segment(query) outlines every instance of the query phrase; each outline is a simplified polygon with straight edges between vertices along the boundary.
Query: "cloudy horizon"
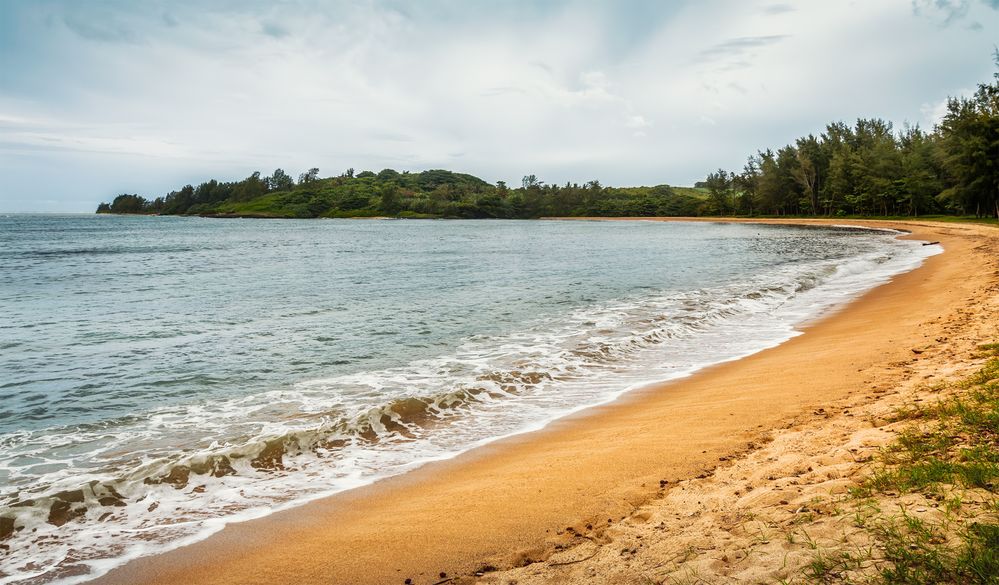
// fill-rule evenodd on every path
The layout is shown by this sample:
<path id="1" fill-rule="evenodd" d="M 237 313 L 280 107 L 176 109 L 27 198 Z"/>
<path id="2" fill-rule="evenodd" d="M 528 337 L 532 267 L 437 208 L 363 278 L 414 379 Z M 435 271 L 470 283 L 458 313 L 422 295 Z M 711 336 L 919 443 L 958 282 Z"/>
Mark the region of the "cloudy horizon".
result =
<path id="1" fill-rule="evenodd" d="M 940 118 L 948 96 L 967 94 L 994 74 L 993 52 L 999 39 L 999 0 L 908 0 L 860 2 L 549 2 L 369 1 L 356 3 L 303 0 L 276 3 L 218 0 L 210 2 L 11 0 L 0 4 L 0 167 L 6 178 L 0 193 L 0 212 L 87 212 L 123 191 L 155 197 L 186 184 L 212 179 L 233 180 L 280 167 L 294 175 L 316 166 L 327 177 L 347 168 L 408 171 L 442 168 L 515 184 L 527 173 L 549 183 L 599 181 L 609 185 L 691 184 L 718 167 L 737 171 L 756 149 L 780 147 L 800 135 L 821 132 L 827 122 L 873 117 L 930 128 Z"/>

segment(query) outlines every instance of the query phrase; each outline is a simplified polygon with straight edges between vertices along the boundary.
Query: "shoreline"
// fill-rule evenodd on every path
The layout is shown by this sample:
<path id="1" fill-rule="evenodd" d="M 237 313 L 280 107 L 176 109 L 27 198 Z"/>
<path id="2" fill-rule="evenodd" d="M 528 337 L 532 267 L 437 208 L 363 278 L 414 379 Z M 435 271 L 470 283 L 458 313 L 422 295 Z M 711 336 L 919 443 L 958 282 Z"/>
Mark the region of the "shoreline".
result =
<path id="1" fill-rule="evenodd" d="M 640 505 L 663 495 L 663 487 L 700 475 L 706 477 L 718 464 L 751 450 L 766 431 L 814 406 L 848 395 L 847 383 L 857 375 L 836 376 L 846 366 L 863 365 L 857 372 L 877 367 L 877 359 L 904 352 L 893 338 L 912 334 L 913 323 L 959 303 L 959 297 L 950 295 L 951 304 L 935 308 L 937 285 L 967 286 L 975 281 L 960 273 L 974 264 L 956 260 L 972 248 L 960 232 L 996 231 L 990 228 L 964 228 L 965 224 L 797 219 L 793 220 L 736 220 L 732 222 L 826 225 L 864 224 L 868 227 L 913 227 L 911 238 L 943 241 L 947 253 L 926 259 L 922 267 L 903 274 L 804 328 L 806 334 L 754 355 L 703 370 L 687 378 L 636 390 L 609 403 L 557 420 L 541 430 L 503 439 L 445 461 L 430 463 L 412 472 L 259 519 L 231 525 L 205 541 L 166 553 L 133 561 L 98 579 L 96 583 L 169 583 L 368 582 L 372 583 L 437 582 L 440 573 L 468 575 L 487 567 L 504 568 L 549 557 L 567 540 L 567 525 L 576 533 L 608 527 L 628 516 Z M 772 382 L 772 371 L 785 371 L 802 357 L 827 357 L 826 379 L 801 381 L 819 384 L 829 395 L 818 399 L 783 381 Z M 630 221 L 664 221 L 653 218 L 565 218 L 569 220 Z M 873 316 L 892 331 L 869 331 Z M 666 221 L 723 221 L 716 218 L 670 219 Z M 863 332 L 862 344 L 852 338 Z"/>

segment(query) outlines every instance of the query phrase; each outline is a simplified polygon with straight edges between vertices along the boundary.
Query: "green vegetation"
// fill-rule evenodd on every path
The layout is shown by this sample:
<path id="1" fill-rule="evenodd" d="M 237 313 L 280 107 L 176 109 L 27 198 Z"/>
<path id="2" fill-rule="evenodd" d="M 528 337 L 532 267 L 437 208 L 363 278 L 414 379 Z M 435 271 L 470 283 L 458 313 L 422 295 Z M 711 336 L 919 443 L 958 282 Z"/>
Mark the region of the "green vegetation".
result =
<path id="1" fill-rule="evenodd" d="M 282 217 L 360 217 L 383 216 L 422 218 L 534 218 L 548 216 L 643 216 L 756 215 L 865 216 L 916 216 L 928 214 L 999 216 L 999 72 L 992 84 L 980 84 L 973 97 L 949 99 L 947 115 L 932 133 L 910 126 L 896 133 L 888 121 L 862 118 L 852 127 L 839 121 L 828 125 L 818 137 L 810 135 L 775 151 L 768 149 L 751 156 L 740 174 L 719 169 L 693 188 L 662 186 L 621 188 L 605 187 L 595 180 L 583 184 L 547 185 L 533 175 L 524 176 L 520 188 L 509 188 L 502 180 L 493 185 L 471 175 L 439 170 L 411 173 L 385 169 L 379 172 L 349 170 L 339 176 L 321 179 L 318 167 L 300 175 L 297 182 L 280 168 L 267 178 L 257 173 L 237 182 L 208 181 L 195 187 L 191 185 L 152 200 L 127 193 L 99 206 L 97 213 Z"/>
<path id="2" fill-rule="evenodd" d="M 950 583 L 955 584 L 999 584 L 999 403 L 999 343 L 980 346 L 991 357 L 979 371 L 956 386 L 957 395 L 930 406 L 916 406 L 900 412 L 895 421 L 910 421 L 897 440 L 882 451 L 876 472 L 854 491 L 858 508 L 855 523 L 871 536 L 872 545 L 845 551 L 817 550 L 814 560 L 805 569 L 806 576 L 817 583 L 866 582 L 892 584 Z M 886 497 L 901 508 L 885 511 L 879 508 L 878 499 Z M 932 507 L 940 513 L 921 514 Z"/>
<path id="3" fill-rule="evenodd" d="M 867 490 L 907 492 L 927 490 L 945 483 L 994 491 L 999 485 L 999 358 L 993 357 L 975 374 L 960 384 L 968 393 L 930 407 L 914 408 L 903 412 L 898 416 L 928 423 L 914 425 L 902 431 L 895 443 L 883 453 L 884 467 L 878 470 L 865 485 Z M 983 351 L 998 353 L 997 344 L 981 345 Z"/>
<path id="4" fill-rule="evenodd" d="M 906 127 L 896 134 L 891 123 L 878 119 L 859 119 L 853 127 L 841 122 L 830 123 L 818 137 L 811 134 L 775 151 L 767 149 L 749 157 L 741 174 L 720 169 L 698 185 L 708 188 L 711 214 L 847 216 L 913 216 L 936 213 L 999 217 L 999 72 L 991 84 L 980 84 L 972 97 L 949 98 L 946 116 L 933 132 L 925 132 L 918 127 Z M 995 61 L 999 67 L 999 50 Z"/>
<path id="5" fill-rule="evenodd" d="M 533 218 L 547 216 L 609 216 L 702 215 L 707 211 L 705 195 L 702 190 L 664 185 L 632 188 L 608 188 L 593 180 L 585 184 L 545 185 L 533 176 L 525 177 L 520 188 L 510 189 L 502 181 L 492 185 L 474 176 L 443 170 L 431 170 L 418 173 L 399 172 L 389 169 L 356 173 L 351 169 L 336 177 L 320 179 L 316 168 L 301 176 L 297 184 L 280 168 L 271 177 L 261 177 L 258 172 L 239 182 L 210 181 L 195 187 L 189 185 L 155 200 L 147 200 L 137 195 L 120 195 L 110 204 L 102 203 L 97 213 L 192 215 L 227 215 L 273 217 L 356 217 L 389 216 L 415 218 Z"/>

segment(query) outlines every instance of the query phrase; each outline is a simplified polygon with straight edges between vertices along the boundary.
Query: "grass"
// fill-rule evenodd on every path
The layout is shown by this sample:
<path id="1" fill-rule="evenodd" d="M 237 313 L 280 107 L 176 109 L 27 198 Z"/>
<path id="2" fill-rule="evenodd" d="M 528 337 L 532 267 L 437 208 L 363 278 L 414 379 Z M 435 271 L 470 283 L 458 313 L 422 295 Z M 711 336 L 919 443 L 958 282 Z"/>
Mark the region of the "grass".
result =
<path id="1" fill-rule="evenodd" d="M 278 217 L 294 217 L 294 215 L 286 206 L 282 198 L 283 193 L 276 193 L 266 195 L 244 202 L 232 202 L 228 201 L 218 206 L 217 212 L 221 213 L 242 214 L 253 214 L 266 215 Z"/>
<path id="2" fill-rule="evenodd" d="M 869 534 L 874 545 L 868 553 L 817 549 L 811 562 L 803 570 L 806 580 L 819 583 L 853 583 L 858 574 L 866 576 L 861 582 L 911 585 L 931 583 L 999 585 L 999 398 L 999 342 L 980 346 L 988 360 L 977 372 L 951 387 L 955 395 L 931 406 L 908 406 L 895 420 L 909 421 L 893 443 L 882 450 L 874 473 L 852 491 L 857 510 L 854 525 Z M 884 512 L 877 507 L 878 498 L 900 498 L 911 494 L 933 506 L 936 512 L 922 517 L 900 503 L 898 512 Z"/>
<path id="3" fill-rule="evenodd" d="M 983 489 L 994 492 L 999 478 L 999 356 L 999 343 L 980 346 L 981 350 L 993 355 L 981 369 L 958 384 L 961 394 L 932 406 L 906 409 L 905 417 L 916 421 L 900 433 L 896 441 L 882 452 L 882 465 L 864 487 L 873 492 L 897 491 L 902 492 L 932 490 L 947 485 Z"/>

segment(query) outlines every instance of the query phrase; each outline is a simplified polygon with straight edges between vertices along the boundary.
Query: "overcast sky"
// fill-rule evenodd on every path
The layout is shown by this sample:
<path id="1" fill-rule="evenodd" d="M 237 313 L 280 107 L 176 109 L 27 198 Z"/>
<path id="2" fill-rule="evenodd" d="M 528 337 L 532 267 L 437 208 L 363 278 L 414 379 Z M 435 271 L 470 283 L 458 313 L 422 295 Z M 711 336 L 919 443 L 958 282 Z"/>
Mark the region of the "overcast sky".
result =
<path id="1" fill-rule="evenodd" d="M 119 192 L 135 192 L 152 197 L 211 177 L 230 180 L 280 167 L 294 175 L 316 165 L 326 177 L 352 166 L 359 170 L 448 168 L 514 184 L 531 172 L 547 183 L 596 179 L 607 185 L 690 184 L 714 168 L 738 169 L 755 149 L 780 146 L 803 134 L 821 131 L 827 122 L 875 116 L 932 127 L 948 95 L 964 94 L 993 76 L 992 50 L 999 41 L 999 0 L 882 0 L 775 3 L 767 1 L 506 2 L 453 0 L 339 2 L 315 0 L 271 1 L 0 0 L 0 211 L 90 211 Z"/>

